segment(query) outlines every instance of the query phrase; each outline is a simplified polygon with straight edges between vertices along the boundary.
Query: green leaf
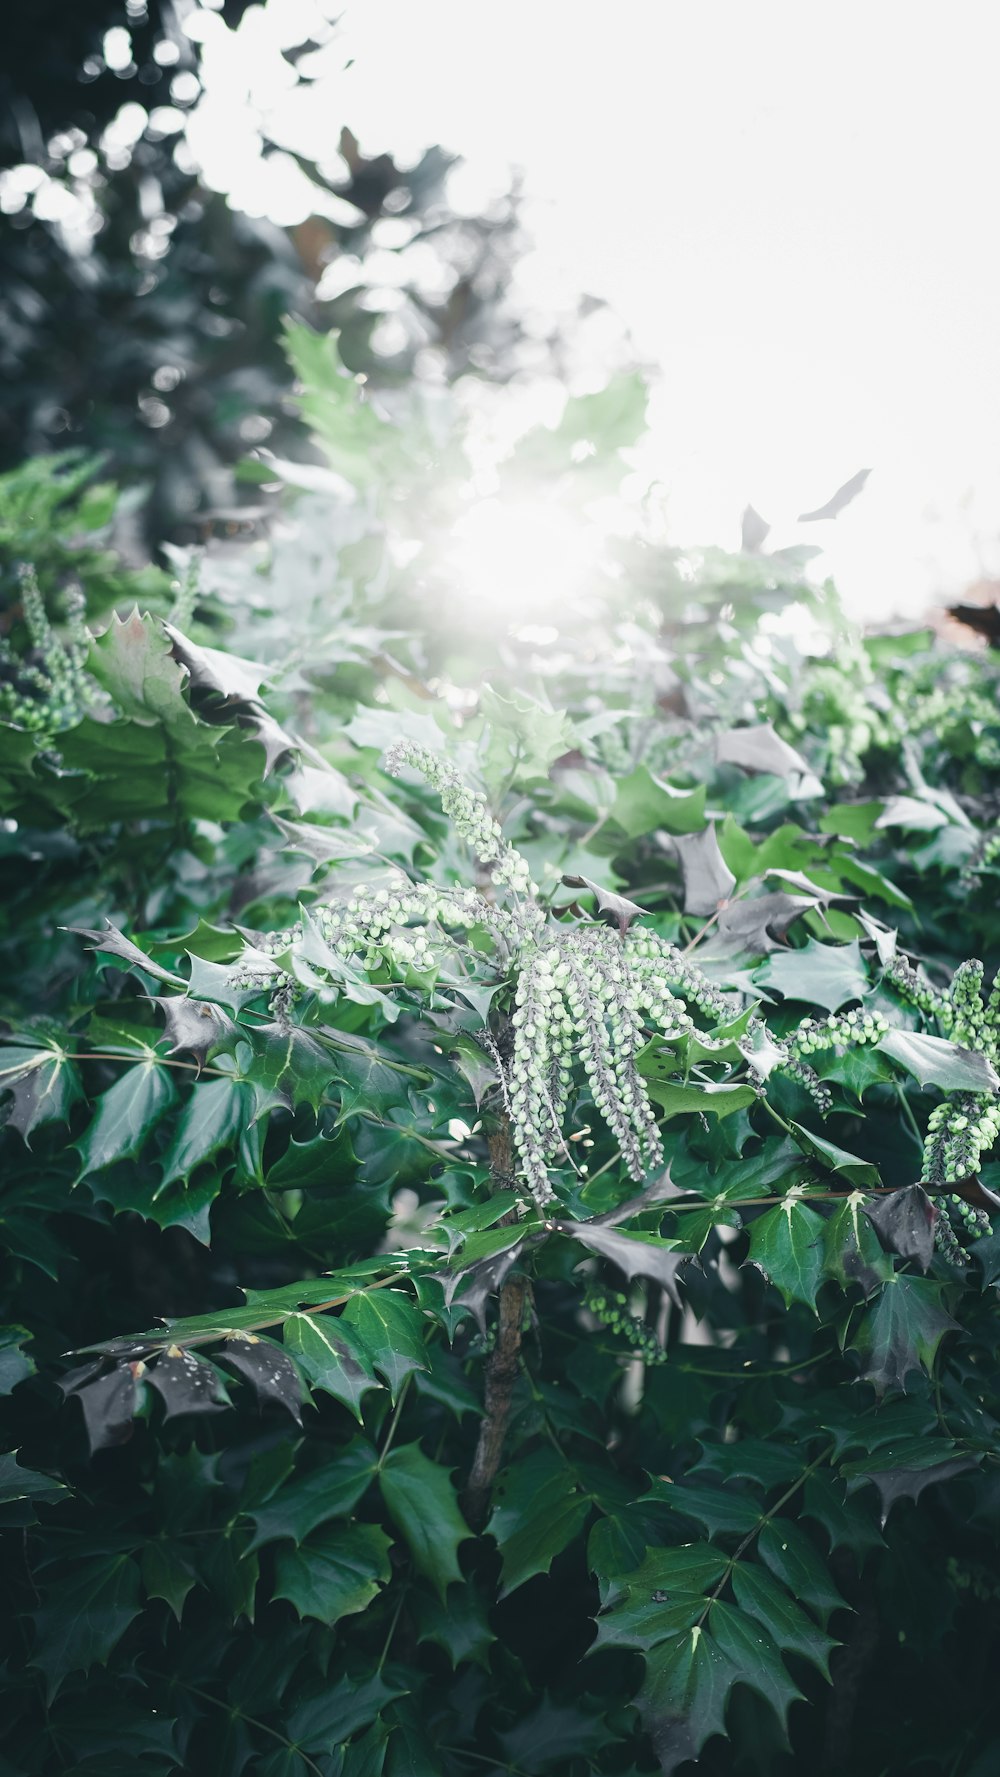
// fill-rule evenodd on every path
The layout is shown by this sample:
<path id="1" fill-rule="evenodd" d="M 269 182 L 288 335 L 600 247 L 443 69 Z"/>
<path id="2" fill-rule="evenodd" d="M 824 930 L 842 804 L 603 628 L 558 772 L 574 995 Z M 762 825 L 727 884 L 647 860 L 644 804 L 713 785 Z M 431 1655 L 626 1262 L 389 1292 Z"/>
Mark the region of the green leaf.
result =
<path id="1" fill-rule="evenodd" d="M 292 1314 L 284 1324 L 283 1337 L 285 1346 L 302 1368 L 311 1386 L 320 1388 L 342 1402 L 360 1422 L 362 1397 L 369 1390 L 380 1387 L 373 1370 L 371 1358 L 363 1342 L 350 1325 L 344 1325 L 341 1317 Z"/>
<path id="2" fill-rule="evenodd" d="M 810 937 L 800 949 L 777 951 L 753 972 L 754 982 L 766 989 L 775 988 L 785 999 L 822 1007 L 833 1014 L 848 1003 L 861 1000 L 870 989 L 858 938 L 847 944 L 831 945 Z"/>
<path id="3" fill-rule="evenodd" d="M 287 1599 L 302 1617 L 312 1617 L 331 1627 L 342 1618 L 366 1609 L 390 1577 L 390 1539 L 378 1526 L 355 1523 L 325 1529 L 295 1550 L 282 1546 L 276 1551 L 273 1597 Z"/>
<path id="4" fill-rule="evenodd" d="M 763 1625 L 759 1608 L 752 1618 L 725 1601 L 719 1600 L 712 1604 L 708 1619 L 709 1628 L 721 1653 L 731 1661 L 733 1670 L 732 1682 L 746 1684 L 768 1702 L 784 1728 L 787 1724 L 787 1712 L 792 1702 L 802 1699 L 802 1692 L 790 1679 L 775 1641 Z M 827 1639 L 816 1631 L 820 1644 Z"/>
<path id="5" fill-rule="evenodd" d="M 844 1607 L 844 1601 L 831 1579 L 826 1566 L 808 1535 L 796 1523 L 784 1518 L 775 1518 L 764 1524 L 758 1536 L 756 1547 L 759 1557 L 778 1580 L 787 1586 L 793 1597 L 816 1611 L 824 1625 L 832 1611 Z"/>
<path id="6" fill-rule="evenodd" d="M 610 819 L 628 838 L 649 836 L 659 827 L 674 835 L 700 831 L 705 825 L 705 785 L 691 792 L 678 790 L 652 775 L 645 765 L 639 765 L 627 776 L 618 781 Z"/>
<path id="7" fill-rule="evenodd" d="M 736 1564 L 732 1577 L 734 1594 L 741 1610 L 764 1626 L 779 1649 L 792 1652 L 810 1661 L 829 1679 L 829 1657 L 837 1643 L 816 1626 L 772 1574 L 744 1561 Z"/>
<path id="8" fill-rule="evenodd" d="M 37 1367 L 33 1359 L 21 1349 L 34 1336 L 26 1326 L 9 1326 L 0 1326 L 0 1395 L 8 1395 L 21 1382 L 35 1373 Z"/>
<path id="9" fill-rule="evenodd" d="M 750 1229 L 750 1259 L 780 1291 L 787 1305 L 798 1300 L 815 1312 L 817 1291 L 824 1273 L 824 1221 L 816 1212 L 790 1194 L 784 1201 L 755 1220 Z"/>
<path id="10" fill-rule="evenodd" d="M 408 1544 L 416 1566 L 434 1585 L 443 1603 L 448 1585 L 462 1579 L 457 1557 L 457 1546 L 472 1535 L 459 1510 L 455 1489 L 448 1471 L 424 1455 L 418 1443 L 390 1450 L 380 1467 L 380 1485 L 387 1511 Z"/>
<path id="11" fill-rule="evenodd" d="M 295 1477 L 263 1504 L 254 1506 L 247 1514 L 256 1528 L 250 1546 L 251 1551 L 269 1542 L 287 1538 L 298 1545 L 317 1527 L 332 1518 L 348 1515 L 363 1497 L 376 1473 L 377 1459 L 374 1449 L 362 1439 L 356 1438 L 324 1466 Z"/>
<path id="12" fill-rule="evenodd" d="M 6 1124 L 19 1132 L 27 1146 L 33 1130 L 46 1124 L 65 1122 L 74 1103 L 82 1095 L 78 1071 L 59 1046 L 54 1043 L 48 1046 L 0 1046 L 0 1098 L 8 1093 L 12 1100 L 6 1116 Z"/>
<path id="13" fill-rule="evenodd" d="M 412 1371 L 427 1369 L 427 1358 L 423 1334 L 426 1323 L 411 1298 L 396 1290 L 387 1289 L 356 1294 L 346 1305 L 340 1317 L 341 1323 L 356 1333 L 376 1370 L 384 1377 L 394 1401 L 404 1380 Z"/>
<path id="14" fill-rule="evenodd" d="M 179 1623 L 186 1598 L 197 1582 L 197 1575 L 189 1550 L 160 1536 L 147 1542 L 143 1548 L 140 1559 L 143 1586 L 147 1599 L 160 1599 L 167 1603 Z"/>
<path id="15" fill-rule="evenodd" d="M 840 1148 L 835 1144 L 817 1135 L 793 1121 L 789 1125 L 800 1148 L 824 1169 L 842 1176 L 854 1187 L 879 1185 L 879 1174 L 876 1166 Z"/>
<path id="16" fill-rule="evenodd" d="M 875 1046 L 912 1075 L 922 1087 L 936 1086 L 945 1091 L 952 1090 L 975 1093 L 987 1093 L 1000 1091 L 1000 1077 L 984 1054 L 964 1048 L 953 1042 L 925 1033 L 891 1029 Z"/>
<path id="17" fill-rule="evenodd" d="M 751 1085 L 739 1083 L 730 1084 L 705 1081 L 698 1084 L 681 1084 L 674 1080 L 662 1078 L 652 1071 L 659 1059 L 661 1066 L 665 1059 L 661 1050 L 658 1057 L 654 1050 L 648 1061 L 644 1058 L 639 1065 L 650 1095 L 663 1111 L 666 1118 L 687 1114 L 711 1115 L 720 1119 L 749 1108 L 756 1100 L 756 1092 Z"/>
<path id="18" fill-rule="evenodd" d="M 194 1170 L 223 1150 L 234 1145 L 253 1118 L 252 1089 L 244 1084 L 226 1078 L 197 1084 L 193 1089 L 178 1118 L 167 1150 L 162 1159 L 162 1179 L 154 1195 L 159 1198 L 172 1183 L 188 1180 Z"/>
<path id="19" fill-rule="evenodd" d="M 549 1572 L 552 1560 L 581 1532 L 593 1502 L 583 1495 L 573 1469 L 553 1451 L 539 1450 L 506 1470 L 499 1481 L 488 1530 L 497 1542 L 503 1559 L 501 1596 L 506 1596 L 534 1575 Z"/>
<path id="20" fill-rule="evenodd" d="M 922 1369 L 930 1372 L 941 1338 L 959 1324 L 940 1306 L 944 1285 L 933 1280 L 894 1273 L 886 1282 L 880 1297 L 866 1312 L 851 1343 L 862 1359 L 862 1375 L 871 1382 L 880 1396 L 899 1390 L 904 1391 L 910 1375 Z"/>
<path id="21" fill-rule="evenodd" d="M 28 1664 L 44 1673 L 50 1702 L 67 1676 L 78 1670 L 88 1671 L 94 1664 L 105 1664 L 125 1632 L 140 1613 L 140 1579 L 138 1565 L 125 1553 L 112 1556 L 98 1555 L 80 1560 L 71 1572 L 50 1580 L 44 1593 L 42 1605 L 33 1613 L 34 1641 Z"/>
<path id="22" fill-rule="evenodd" d="M 75 1145 L 81 1157 L 81 1179 L 119 1160 L 137 1157 L 146 1138 L 176 1097 L 176 1090 L 169 1071 L 151 1055 L 127 1070 L 123 1076 L 97 1100 L 94 1119 Z"/>
<path id="23" fill-rule="evenodd" d="M 638 1702 L 663 1773 L 668 1777 L 688 1759 L 697 1759 L 708 1738 L 724 1732 L 725 1705 L 737 1674 L 732 1662 L 701 1627 L 695 1624 L 683 1634 L 661 1642 L 647 1661 L 646 1678 Z"/>

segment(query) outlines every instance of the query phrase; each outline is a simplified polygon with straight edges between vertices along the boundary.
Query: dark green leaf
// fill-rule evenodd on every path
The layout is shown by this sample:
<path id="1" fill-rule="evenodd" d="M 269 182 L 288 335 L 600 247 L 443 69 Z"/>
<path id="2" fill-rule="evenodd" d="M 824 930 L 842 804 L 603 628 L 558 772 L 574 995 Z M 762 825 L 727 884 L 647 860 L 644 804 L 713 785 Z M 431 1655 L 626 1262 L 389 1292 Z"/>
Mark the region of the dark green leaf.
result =
<path id="1" fill-rule="evenodd" d="M 377 1525 L 353 1524 L 325 1529 L 295 1549 L 282 1546 L 276 1551 L 273 1597 L 288 1599 L 301 1617 L 313 1617 L 331 1627 L 342 1618 L 368 1608 L 390 1576 L 389 1550 L 391 1541 Z"/>
<path id="2" fill-rule="evenodd" d="M 415 1443 L 390 1450 L 380 1469 L 380 1485 L 387 1511 L 408 1544 L 418 1570 L 430 1580 L 443 1600 L 448 1586 L 462 1577 L 457 1558 L 457 1547 L 471 1535 L 458 1507 L 457 1496 L 448 1471 L 424 1455 L 419 1445 Z"/>

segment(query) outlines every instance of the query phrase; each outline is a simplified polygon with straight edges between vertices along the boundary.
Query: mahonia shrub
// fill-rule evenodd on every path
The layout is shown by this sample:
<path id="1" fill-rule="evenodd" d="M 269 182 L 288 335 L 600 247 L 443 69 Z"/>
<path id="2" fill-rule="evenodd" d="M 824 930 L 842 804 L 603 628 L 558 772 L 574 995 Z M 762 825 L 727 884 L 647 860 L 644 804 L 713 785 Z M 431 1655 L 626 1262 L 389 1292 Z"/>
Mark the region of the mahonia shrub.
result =
<path id="1" fill-rule="evenodd" d="M 383 628 L 356 588 L 351 554 L 323 609 L 308 505 L 265 562 L 199 564 L 169 622 L 124 609 L 89 635 L 41 570 L 11 644 L 13 692 L 0 710 L 4 893 L 0 1227 L 7 1325 L 2 1330 L 5 1770 L 313 1777 L 727 1773 L 987 1773 L 1000 1752 L 990 1667 L 997 1588 L 999 1164 L 997 786 L 984 736 L 998 668 L 908 637 L 853 638 L 794 557 L 636 549 L 604 609 L 605 645 L 591 627 L 528 672 L 517 638 L 485 664 L 402 622 L 403 590 L 389 577 Z M 851 722 L 861 654 L 885 695 L 916 718 L 831 754 L 831 699 Z M 770 620 L 796 602 L 827 623 L 827 645 L 800 654 Z M 917 720 L 907 684 L 928 689 L 934 659 L 955 701 Z M 307 393 L 336 416 L 339 463 L 353 422 L 344 389 Z M 278 647 L 286 594 L 302 621 Z M 610 475 L 622 430 L 598 457 Z"/>

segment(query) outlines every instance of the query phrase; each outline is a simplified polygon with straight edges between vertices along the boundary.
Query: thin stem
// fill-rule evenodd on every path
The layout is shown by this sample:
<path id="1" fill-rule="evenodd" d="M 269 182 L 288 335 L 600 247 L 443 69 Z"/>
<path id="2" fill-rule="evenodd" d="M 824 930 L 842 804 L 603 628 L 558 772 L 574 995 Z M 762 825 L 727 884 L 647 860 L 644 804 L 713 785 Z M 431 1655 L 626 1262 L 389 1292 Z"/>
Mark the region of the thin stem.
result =
<path id="1" fill-rule="evenodd" d="M 796 1480 L 762 1516 L 754 1527 L 741 1541 L 732 1556 L 728 1559 L 726 1568 L 718 1583 L 706 1600 L 705 1607 L 698 1621 L 699 1628 L 704 1624 L 712 1605 L 716 1601 L 739 1561 L 767 1523 L 792 1499 L 809 1477 L 813 1473 L 835 1453 L 836 1443 L 831 1441 L 802 1472 Z"/>
<path id="2" fill-rule="evenodd" d="M 894 1082 L 895 1090 L 905 1120 L 919 1148 L 923 1151 L 924 1139 L 921 1134 L 906 1094 L 898 1081 Z"/>
<path id="3" fill-rule="evenodd" d="M 386 1435 L 378 1459 L 376 1467 L 380 1471 L 383 1466 L 392 1444 L 410 1383 L 414 1372 L 410 1371 L 404 1379 L 398 1397 L 386 1430 Z"/>
<path id="4" fill-rule="evenodd" d="M 276 1740 L 287 1749 L 297 1753 L 309 1770 L 315 1773 L 317 1777 L 323 1777 L 323 1773 L 299 1745 L 277 1730 L 270 1727 L 262 1721 L 223 1701 L 198 1687 L 172 1675 L 170 1681 L 189 1693 L 214 1706 L 235 1718 L 241 1719 L 250 1726 Z"/>

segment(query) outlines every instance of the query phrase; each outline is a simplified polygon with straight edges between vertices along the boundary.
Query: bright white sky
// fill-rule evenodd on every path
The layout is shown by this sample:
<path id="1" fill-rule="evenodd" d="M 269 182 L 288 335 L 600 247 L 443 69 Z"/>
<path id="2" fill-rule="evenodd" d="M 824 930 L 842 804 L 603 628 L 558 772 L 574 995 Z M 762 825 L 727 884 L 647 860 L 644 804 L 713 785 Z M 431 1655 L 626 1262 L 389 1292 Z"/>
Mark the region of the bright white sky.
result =
<path id="1" fill-rule="evenodd" d="M 472 180 L 512 164 L 522 168 L 536 253 L 525 274 L 541 292 L 588 291 L 612 302 L 642 355 L 662 367 L 654 411 L 657 464 L 668 487 L 675 540 L 736 542 L 740 508 L 749 499 L 775 524 L 775 541 L 830 542 L 831 565 L 852 605 L 870 616 L 915 609 L 1000 565 L 1000 234 L 996 222 L 1000 166 L 996 117 L 1000 5 L 986 0 L 626 0 L 507 0 L 502 9 L 469 0 L 349 0 L 334 40 L 317 55 L 312 87 L 285 94 L 263 71 L 266 40 L 294 40 L 313 0 L 269 0 L 241 25 L 242 63 L 216 17 L 204 32 L 208 95 L 191 123 L 195 150 L 237 202 L 260 177 L 251 152 L 248 91 L 274 133 L 323 158 L 347 122 L 366 151 L 409 157 L 435 141 L 466 156 Z M 861 466 L 875 469 L 865 495 L 833 525 L 795 527 L 795 513 L 819 504 Z"/>

